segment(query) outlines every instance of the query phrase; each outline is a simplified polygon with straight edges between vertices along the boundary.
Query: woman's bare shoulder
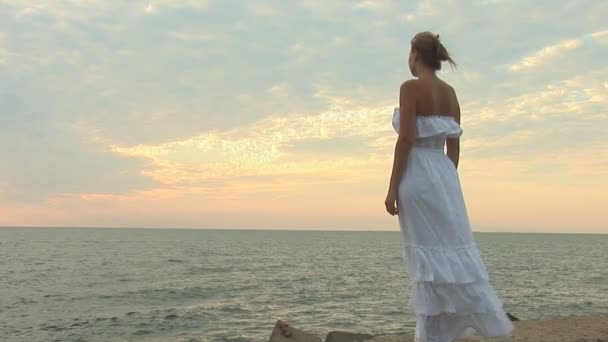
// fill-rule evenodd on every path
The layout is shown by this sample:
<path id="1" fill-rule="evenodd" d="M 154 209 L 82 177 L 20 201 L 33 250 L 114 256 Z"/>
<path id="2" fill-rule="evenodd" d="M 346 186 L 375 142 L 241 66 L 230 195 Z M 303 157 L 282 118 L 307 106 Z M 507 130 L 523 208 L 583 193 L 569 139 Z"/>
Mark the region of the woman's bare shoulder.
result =
<path id="1" fill-rule="evenodd" d="M 447 82 L 445 81 L 440 79 L 440 81 L 442 85 L 443 86 L 450 91 L 454 93 L 455 93 L 455 90 L 453 86 Z"/>
<path id="2" fill-rule="evenodd" d="M 420 81 L 417 79 L 408 79 L 401 83 L 400 90 L 401 93 L 406 92 L 416 92 L 420 87 Z"/>
<path id="3" fill-rule="evenodd" d="M 401 87 L 413 87 L 418 86 L 420 80 L 413 78 L 411 79 L 406 80 L 401 83 Z"/>

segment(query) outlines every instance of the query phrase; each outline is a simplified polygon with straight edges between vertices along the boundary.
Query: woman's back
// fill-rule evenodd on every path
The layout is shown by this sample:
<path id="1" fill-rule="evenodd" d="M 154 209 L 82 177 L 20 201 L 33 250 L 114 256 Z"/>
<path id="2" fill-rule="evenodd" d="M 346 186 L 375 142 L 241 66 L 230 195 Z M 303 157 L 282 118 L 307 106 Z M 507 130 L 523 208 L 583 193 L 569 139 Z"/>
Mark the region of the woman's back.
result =
<path id="1" fill-rule="evenodd" d="M 456 122 L 460 125 L 460 106 L 454 88 L 444 81 L 437 77 L 430 77 L 432 78 L 416 79 L 416 116 L 422 116 L 437 115 L 453 117 Z M 459 138 L 448 138 L 446 141 L 446 153 L 448 157 L 452 162 L 456 168 L 458 167 L 460 151 L 460 147 Z"/>
<path id="2" fill-rule="evenodd" d="M 454 116 L 459 122 L 460 114 L 458 101 L 454 89 L 446 82 L 438 78 L 430 78 L 428 79 L 419 79 L 415 81 L 416 85 L 416 115 L 439 115 Z"/>

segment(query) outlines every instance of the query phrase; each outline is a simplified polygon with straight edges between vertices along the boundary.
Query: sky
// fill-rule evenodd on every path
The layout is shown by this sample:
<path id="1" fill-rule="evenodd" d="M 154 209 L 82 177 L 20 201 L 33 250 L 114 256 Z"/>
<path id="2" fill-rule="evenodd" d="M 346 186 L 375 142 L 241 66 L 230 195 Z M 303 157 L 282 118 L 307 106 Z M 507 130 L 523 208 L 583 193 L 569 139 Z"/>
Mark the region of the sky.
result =
<path id="1" fill-rule="evenodd" d="M 307 0 L 276 1 L 188 0 L 68 0 L 60 1 L 0 0 L 0 226 L 21 226 L 297 229 L 334 230 L 399 230 L 397 218 L 386 213 L 384 205 L 391 172 L 396 134 L 390 123 L 401 83 L 412 77 L 407 66 L 410 39 L 419 31 L 435 31 L 459 66 L 454 71 L 445 66 L 438 75 L 456 88 L 461 106 L 463 128 L 459 174 L 473 231 L 608 233 L 608 22 L 608 0 L 555 1 Z"/>

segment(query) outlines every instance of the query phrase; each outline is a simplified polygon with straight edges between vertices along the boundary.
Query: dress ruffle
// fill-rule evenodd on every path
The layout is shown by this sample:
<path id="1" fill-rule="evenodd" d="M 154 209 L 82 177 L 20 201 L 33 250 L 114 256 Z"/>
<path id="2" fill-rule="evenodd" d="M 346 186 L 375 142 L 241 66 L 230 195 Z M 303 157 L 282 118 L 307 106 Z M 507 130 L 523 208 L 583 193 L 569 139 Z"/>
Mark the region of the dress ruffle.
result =
<path id="1" fill-rule="evenodd" d="M 481 336 L 491 337 L 496 337 L 500 336 L 505 337 L 510 336 L 513 326 L 503 311 L 467 314 L 449 313 L 444 313 L 436 316 L 416 315 L 416 328 L 415 337 L 416 341 L 450 342 L 458 338 L 462 338 L 468 336 L 474 336 L 476 331 Z"/>
<path id="2" fill-rule="evenodd" d="M 456 338 L 475 335 L 475 333 L 488 337 L 495 336 L 509 336 L 513 328 L 512 324 L 502 309 L 502 303 L 489 282 L 489 277 L 476 244 L 473 243 L 465 246 L 455 247 L 434 246 L 430 247 L 405 245 L 403 256 L 407 259 L 412 284 L 409 304 L 416 314 L 417 319 L 416 330 L 416 341 L 426 342 L 435 341 L 439 342 L 452 341 Z"/>
<path id="3" fill-rule="evenodd" d="M 438 315 L 442 313 L 452 313 L 467 314 L 493 312 L 502 309 L 502 305 L 494 290 L 489 285 L 487 280 L 480 280 L 475 282 L 462 284 L 449 284 L 451 283 L 440 284 L 429 282 L 414 282 L 412 286 L 411 294 L 409 303 L 416 313 L 429 316 Z"/>
<path id="4" fill-rule="evenodd" d="M 408 264 L 410 278 L 416 282 L 455 283 L 461 284 L 474 282 L 480 280 L 488 280 L 488 273 L 485 265 L 483 262 L 476 244 L 471 244 L 463 247 L 438 247 L 440 246 L 427 247 L 408 245 L 404 246 L 403 256 Z"/>
<path id="5" fill-rule="evenodd" d="M 425 115 L 423 116 L 417 116 L 416 125 L 416 137 L 420 138 L 436 136 L 445 136 L 449 138 L 461 137 L 463 130 L 453 117 L 445 115 Z M 392 123 L 393 127 L 398 134 L 399 132 L 399 107 L 394 108 Z"/>

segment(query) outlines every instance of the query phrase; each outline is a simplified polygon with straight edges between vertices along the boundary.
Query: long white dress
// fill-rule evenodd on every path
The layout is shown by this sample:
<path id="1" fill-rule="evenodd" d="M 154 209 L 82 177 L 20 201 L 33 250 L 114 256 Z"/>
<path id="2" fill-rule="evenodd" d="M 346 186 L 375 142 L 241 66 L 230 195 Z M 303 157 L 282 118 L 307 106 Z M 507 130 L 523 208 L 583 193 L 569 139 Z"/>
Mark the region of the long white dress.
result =
<path id="1" fill-rule="evenodd" d="M 452 162 L 443 151 L 447 137 L 461 137 L 462 129 L 453 116 L 438 115 L 434 116 L 418 116 L 416 120 L 416 138 L 398 189 L 398 218 L 403 240 L 403 260 L 412 283 L 409 304 L 416 314 L 416 342 L 450 342 L 457 338 L 478 333 L 483 336 L 510 336 L 513 327 L 502 308 L 502 304 L 489 282 L 488 272 L 480 254 L 470 226 L 457 170 Z M 392 125 L 399 134 L 399 108 L 394 109 Z"/>

